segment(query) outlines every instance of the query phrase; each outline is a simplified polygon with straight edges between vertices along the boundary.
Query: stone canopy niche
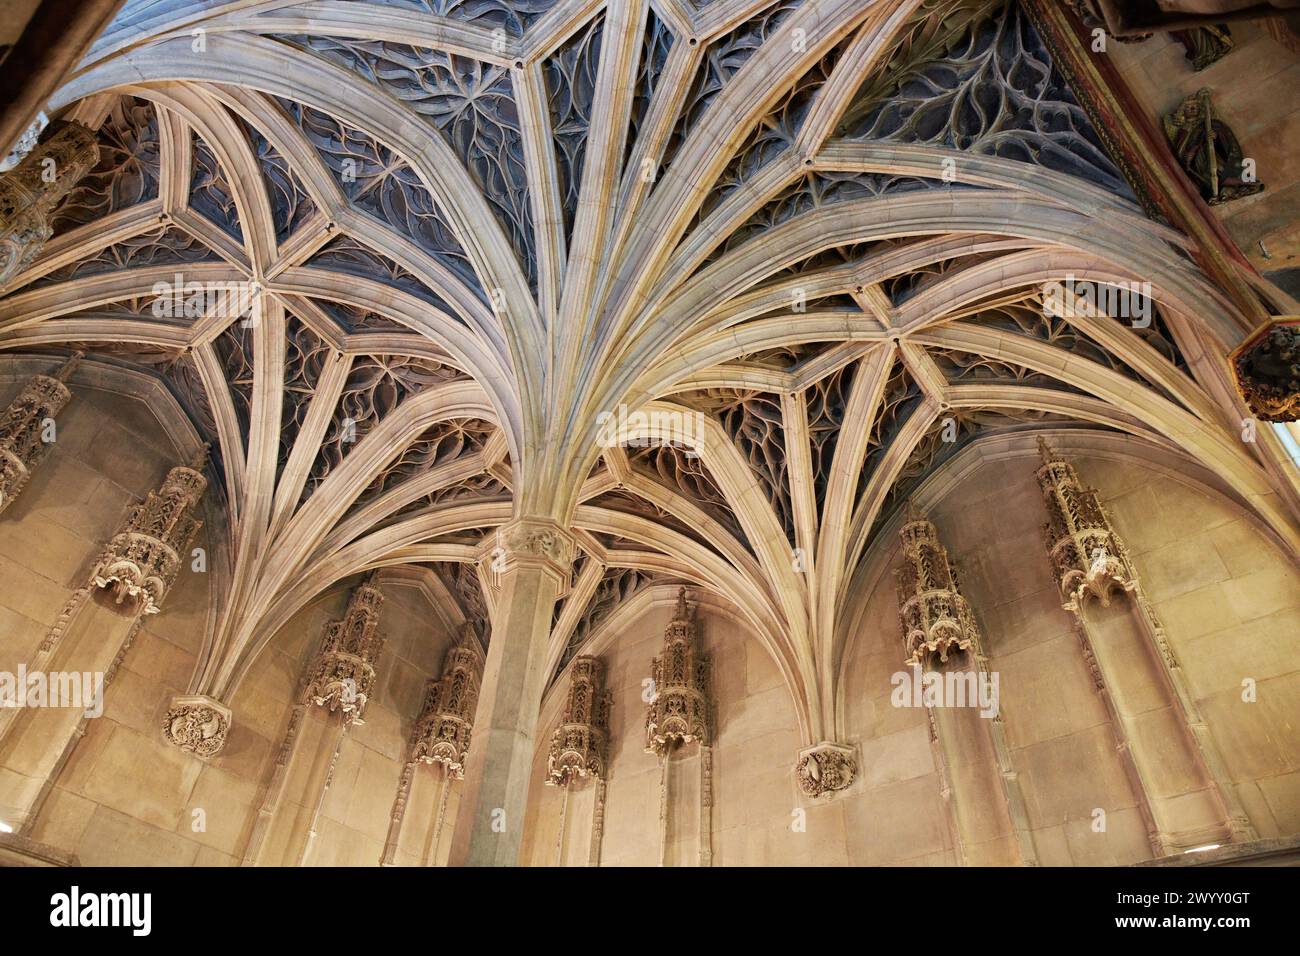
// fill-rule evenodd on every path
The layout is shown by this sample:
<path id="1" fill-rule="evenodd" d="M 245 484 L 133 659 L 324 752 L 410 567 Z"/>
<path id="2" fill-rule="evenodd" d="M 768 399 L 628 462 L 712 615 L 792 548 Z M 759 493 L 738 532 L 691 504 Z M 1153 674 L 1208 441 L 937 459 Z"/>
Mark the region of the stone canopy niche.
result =
<path id="1" fill-rule="evenodd" d="M 697 634 L 696 606 L 689 604 L 684 587 L 679 592 L 673 618 L 666 629 L 662 656 L 652 659 L 652 694 L 646 712 L 646 752 L 657 755 L 660 762 L 660 865 L 712 865 L 712 775 L 713 767 L 712 676 L 710 659 L 698 654 L 695 646 Z"/>
<path id="2" fill-rule="evenodd" d="M 570 672 L 570 685 L 561 722 L 553 734 L 547 761 L 546 785 L 560 788 L 562 800 L 556 848 L 556 865 L 599 865 L 603 825 L 607 752 L 612 695 L 604 689 L 605 666 L 598 658 L 581 655 L 575 659 Z"/>

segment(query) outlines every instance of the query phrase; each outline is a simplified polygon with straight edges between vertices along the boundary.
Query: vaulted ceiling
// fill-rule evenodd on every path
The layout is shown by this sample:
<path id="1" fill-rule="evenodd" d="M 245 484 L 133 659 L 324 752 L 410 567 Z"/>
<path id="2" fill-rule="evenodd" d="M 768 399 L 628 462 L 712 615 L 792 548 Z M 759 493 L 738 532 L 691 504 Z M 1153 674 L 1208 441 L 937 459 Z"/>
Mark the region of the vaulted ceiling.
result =
<path id="1" fill-rule="evenodd" d="M 53 105 L 100 132 L 100 165 L 59 208 L 54 239 L 0 299 L 0 349 L 78 349 L 159 375 L 212 448 L 230 566 L 201 684 L 226 696 L 279 625 L 323 587 L 378 565 L 434 564 L 479 623 L 491 613 L 491 586 L 475 569 L 512 513 L 552 517 L 575 529 L 581 550 L 568 595 L 556 609 L 550 666 L 559 669 L 617 604 L 654 582 L 686 580 L 728 596 L 784 670 L 812 740 L 831 716 L 852 573 L 908 493 L 965 445 L 991 434 L 1047 427 L 1109 429 L 1183 453 L 1210 468 L 1291 547 L 1299 538 L 1284 492 L 1250 444 L 1214 363 L 1240 337 L 1245 319 L 1195 265 L 1183 236 L 1147 215 L 1027 12 L 1014 0 L 409 0 L 307 3 L 131 0 Z M 1108 315 L 1054 318 L 1041 307 L 1042 284 L 1068 276 L 1100 282 L 1151 282 L 1150 325 Z M 169 312 L 159 290 L 182 283 L 249 283 L 252 307 L 244 316 L 201 299 Z M 599 438 L 606 415 L 627 420 L 615 447 Z"/>

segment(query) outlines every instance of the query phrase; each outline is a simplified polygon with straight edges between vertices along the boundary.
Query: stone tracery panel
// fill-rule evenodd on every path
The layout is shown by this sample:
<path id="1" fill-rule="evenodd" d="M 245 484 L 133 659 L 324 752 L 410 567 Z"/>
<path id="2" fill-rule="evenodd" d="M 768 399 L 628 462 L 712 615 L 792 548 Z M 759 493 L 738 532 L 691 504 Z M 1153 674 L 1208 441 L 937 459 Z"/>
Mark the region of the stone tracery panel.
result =
<path id="1" fill-rule="evenodd" d="M 226 173 L 209 146 L 197 133 L 192 133 L 190 188 L 188 201 L 191 208 L 209 220 L 239 243 L 243 243 L 243 234 L 236 205 Z"/>
<path id="2" fill-rule="evenodd" d="M 576 33 L 542 63 L 547 92 L 557 164 L 562 212 L 565 220 L 566 235 L 571 235 L 578 204 L 588 132 L 592 116 L 604 23 L 604 16 L 598 16 Z"/>

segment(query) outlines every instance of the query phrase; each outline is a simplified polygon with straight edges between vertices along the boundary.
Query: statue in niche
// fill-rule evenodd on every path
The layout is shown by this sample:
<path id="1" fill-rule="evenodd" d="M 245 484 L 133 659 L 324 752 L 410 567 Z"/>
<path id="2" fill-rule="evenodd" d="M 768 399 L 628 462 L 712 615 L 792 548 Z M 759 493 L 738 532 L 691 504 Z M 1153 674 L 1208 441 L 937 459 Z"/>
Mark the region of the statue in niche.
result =
<path id="1" fill-rule="evenodd" d="M 1264 184 L 1255 181 L 1253 169 L 1247 169 L 1240 144 L 1232 130 L 1215 116 L 1209 88 L 1204 88 L 1183 100 L 1175 111 L 1163 118 L 1164 131 L 1179 163 L 1199 187 L 1202 197 L 1212 206 L 1258 193 L 1264 189 Z"/>
<path id="2" fill-rule="evenodd" d="M 1199 72 L 1221 59 L 1234 49 L 1234 42 L 1227 24 L 1218 24 L 1210 26 L 1171 31 L 1171 35 L 1184 46 L 1186 59 L 1191 62 L 1193 71 Z"/>

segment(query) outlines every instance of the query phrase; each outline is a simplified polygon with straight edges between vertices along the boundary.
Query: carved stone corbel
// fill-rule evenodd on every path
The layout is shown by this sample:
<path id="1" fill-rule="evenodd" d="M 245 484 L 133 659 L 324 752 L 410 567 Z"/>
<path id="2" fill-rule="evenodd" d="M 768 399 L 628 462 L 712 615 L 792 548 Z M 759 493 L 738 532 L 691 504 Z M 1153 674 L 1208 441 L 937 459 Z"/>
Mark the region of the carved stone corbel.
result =
<path id="1" fill-rule="evenodd" d="M 801 791 L 808 796 L 814 798 L 847 788 L 855 779 L 857 767 L 856 751 L 852 747 L 830 742 L 823 742 L 800 751 L 795 767 L 795 772 Z"/>
<path id="2" fill-rule="evenodd" d="M 71 394 L 66 384 L 84 353 L 78 351 L 52 376 L 36 375 L 0 415 L 0 513 L 12 502 L 27 484 L 35 467 L 48 453 L 52 443 L 46 439 L 46 425 L 70 402 Z"/>
<path id="3" fill-rule="evenodd" d="M 1229 359 L 1239 392 L 1252 413 L 1263 422 L 1288 422 L 1300 420 L 1300 316 L 1280 316 L 1260 326 L 1231 354 Z"/>
<path id="4" fill-rule="evenodd" d="M 163 731 L 166 738 L 182 750 L 204 759 L 213 756 L 223 748 L 231 725 L 232 714 L 229 708 L 213 698 L 201 694 L 175 697 L 163 721 Z"/>

